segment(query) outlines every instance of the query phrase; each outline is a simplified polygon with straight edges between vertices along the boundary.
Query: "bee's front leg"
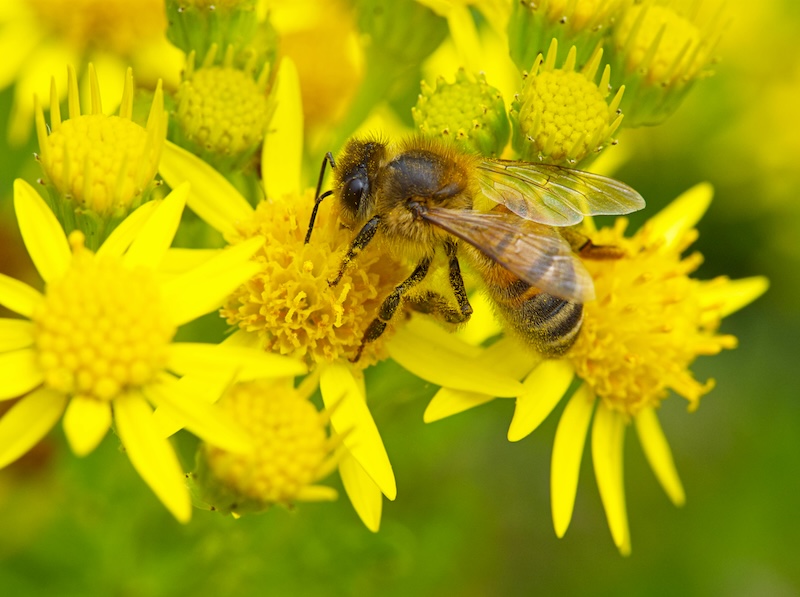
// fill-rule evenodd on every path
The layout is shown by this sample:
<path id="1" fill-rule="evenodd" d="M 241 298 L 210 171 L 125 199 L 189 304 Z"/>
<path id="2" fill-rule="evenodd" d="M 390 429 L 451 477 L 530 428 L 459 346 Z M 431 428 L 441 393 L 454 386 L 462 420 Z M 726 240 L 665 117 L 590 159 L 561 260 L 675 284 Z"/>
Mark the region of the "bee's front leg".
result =
<path id="1" fill-rule="evenodd" d="M 375 340 L 383 334 L 388 323 L 394 314 L 404 294 L 411 288 L 422 281 L 426 276 L 429 270 L 432 261 L 432 257 L 425 257 L 418 264 L 410 276 L 394 289 L 387 297 L 380 306 L 377 317 L 370 323 L 365 332 L 355 357 L 350 361 L 355 362 L 359 360 L 366 344 Z"/>
<path id="2" fill-rule="evenodd" d="M 380 217 L 376 215 L 367 221 L 353 240 L 347 252 L 343 258 L 336 277 L 328 282 L 331 287 L 336 286 L 340 281 L 348 265 L 368 244 L 373 238 L 377 232 L 380 221 Z"/>

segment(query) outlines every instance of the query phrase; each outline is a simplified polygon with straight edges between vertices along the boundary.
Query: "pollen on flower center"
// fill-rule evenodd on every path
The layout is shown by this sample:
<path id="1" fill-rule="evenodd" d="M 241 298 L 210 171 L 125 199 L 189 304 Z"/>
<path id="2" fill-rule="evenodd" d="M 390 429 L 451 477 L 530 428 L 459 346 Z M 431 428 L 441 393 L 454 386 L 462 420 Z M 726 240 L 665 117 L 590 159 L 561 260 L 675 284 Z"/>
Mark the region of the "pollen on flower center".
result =
<path id="1" fill-rule="evenodd" d="M 74 232 L 69 239 L 73 242 L 74 253 L 71 267 L 63 277 L 48 284 L 43 300 L 34 314 L 36 348 L 46 385 L 64 394 L 84 396 L 109 401 L 126 389 L 145 385 L 165 367 L 168 346 L 176 330 L 161 307 L 160 291 L 153 273 L 145 268 L 127 269 L 118 259 L 98 257 L 82 247 L 82 235 Z"/>
<path id="2" fill-rule="evenodd" d="M 353 358 L 356 354 L 367 326 L 376 317 L 380 304 L 393 288 L 405 278 L 406 268 L 380 251 L 376 241 L 366 247 L 349 266 L 337 286 L 331 287 L 329 283 L 337 274 L 343 254 L 354 233 L 350 230 L 339 228 L 330 203 L 323 203 L 310 244 L 303 244 L 314 196 L 309 192 L 303 196 L 286 198 L 280 201 L 264 201 L 259 204 L 252 220 L 239 224 L 241 240 L 258 235 L 265 237 L 266 241 L 256 257 L 265 264 L 262 271 L 232 294 L 221 311 L 228 323 L 257 334 L 265 350 L 303 358 L 309 366 L 342 358 Z M 383 340 L 392 335 L 391 325 L 379 340 L 368 344 L 357 364 L 364 367 L 386 356 Z"/>
<path id="3" fill-rule="evenodd" d="M 621 218 L 614 227 L 601 230 L 591 238 L 595 244 L 616 246 L 626 250 L 627 255 L 619 260 L 584 260 L 593 277 L 597 300 L 585 304 L 583 330 L 567 357 L 573 362 L 579 376 L 586 381 L 609 408 L 631 415 L 637 414 L 642 408 L 654 406 L 672 390 L 689 400 L 691 407 L 696 407 L 701 396 L 713 388 L 713 379 L 700 384 L 687 369 L 697 356 L 714 354 L 737 345 L 734 336 L 715 334 L 721 318 L 720 314 L 701 300 L 702 286 L 715 283 L 697 280 L 689 277 L 703 259 L 697 252 L 681 259 L 681 253 L 696 237 L 696 231 L 687 232 L 682 242 L 668 249 L 663 248 L 663 240 L 649 233 L 647 226 L 630 239 L 623 236 L 627 221 Z"/>
<path id="4" fill-rule="evenodd" d="M 213 476 L 235 494 L 265 504 L 295 502 L 302 494 L 302 490 L 316 481 L 327 467 L 334 444 L 326 430 L 329 417 L 317 411 L 311 402 L 296 392 L 267 381 L 259 381 L 233 386 L 219 403 L 252 438 L 256 447 L 248 453 L 233 453 L 205 444 L 206 463 Z"/>

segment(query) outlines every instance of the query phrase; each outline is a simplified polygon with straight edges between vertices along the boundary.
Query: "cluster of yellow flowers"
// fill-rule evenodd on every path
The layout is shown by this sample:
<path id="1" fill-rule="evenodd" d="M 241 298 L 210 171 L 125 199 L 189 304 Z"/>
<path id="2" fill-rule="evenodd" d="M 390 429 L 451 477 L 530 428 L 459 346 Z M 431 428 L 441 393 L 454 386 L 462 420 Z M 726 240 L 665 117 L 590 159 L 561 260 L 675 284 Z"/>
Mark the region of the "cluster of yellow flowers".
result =
<path id="1" fill-rule="evenodd" d="M 705 183 L 690 190 L 628 237 L 624 217 L 599 230 L 590 217 L 562 233 L 597 248 L 612 247 L 613 258 L 597 259 L 581 250 L 573 260 L 592 277 L 595 298 L 582 305 L 582 327 L 572 348 L 550 359 L 487 321 L 478 283 L 454 283 L 453 267 L 433 256 L 425 292 L 402 298 L 416 264 L 387 240 L 352 245 L 356 233 L 341 210 L 348 181 L 337 179 L 333 200 L 323 203 L 315 168 L 327 149 L 339 150 L 351 135 L 414 134 L 432 148 L 482 158 L 540 163 L 554 177 L 589 168 L 627 126 L 660 122 L 672 112 L 713 59 L 722 21 L 710 4 L 661 1 L 547 1 L 376 0 L 279 2 L 182 0 L 122 2 L 84 0 L 68 21 L 55 20 L 47 1 L 33 1 L 3 17 L 27 25 L 63 59 L 86 68 L 51 68 L 48 94 L 19 77 L 18 90 L 37 90 L 34 115 L 42 174 L 40 192 L 21 179 L 14 184 L 14 205 L 25 246 L 45 285 L 42 292 L 0 273 L 0 304 L 17 315 L 0 320 L 0 399 L 16 401 L 0 419 L 0 467 L 22 457 L 63 417 L 64 434 L 76 455 L 89 454 L 113 426 L 136 470 L 179 521 L 189 521 L 192 501 L 236 515 L 300 501 L 336 499 L 335 489 L 317 483 L 338 467 L 345 490 L 364 525 L 376 532 L 381 524 L 382 497 L 397 497 L 394 471 L 367 403 L 364 369 L 390 357 L 421 378 L 441 387 L 424 414 L 429 423 L 501 396 L 517 400 L 507 439 L 517 442 L 535 429 L 564 397 L 567 402 L 553 444 L 551 485 L 554 528 L 561 537 L 571 521 L 583 448 L 591 422 L 594 469 L 614 542 L 623 554 L 631 551 L 623 484 L 622 444 L 626 427 L 633 422 L 650 465 L 674 504 L 685 496 L 655 412 L 672 390 L 695 408 L 714 382 L 699 383 L 689 369 L 696 357 L 736 346 L 735 337 L 717 333 L 721 320 L 767 290 L 764 278 L 694 280 L 700 255 L 684 256 L 713 192 Z M 476 311 L 464 334 L 452 335 L 440 325 L 443 298 L 454 289 L 460 303 L 472 298 Z M 176 340 L 179 328 L 212 311 L 224 318 L 232 334 Z M 184 429 L 201 439 L 193 472 L 180 463 L 168 438 Z M 131 68 L 124 69 L 122 92 L 114 93 L 101 70 L 109 57 L 143 68 L 136 89 Z M 15 61 L 20 73 L 33 80 L 31 63 L 46 50 L 29 44 Z M 11 132 L 24 139 L 29 121 L 19 93 Z M 116 116 L 105 112 L 100 98 L 121 97 Z M 538 200 L 557 204 L 566 196 L 551 190 Z M 140 14 L 159 15 L 141 34 Z M 88 83 L 88 103 L 80 98 L 81 81 Z M 60 110 L 66 89 L 67 119 Z"/>

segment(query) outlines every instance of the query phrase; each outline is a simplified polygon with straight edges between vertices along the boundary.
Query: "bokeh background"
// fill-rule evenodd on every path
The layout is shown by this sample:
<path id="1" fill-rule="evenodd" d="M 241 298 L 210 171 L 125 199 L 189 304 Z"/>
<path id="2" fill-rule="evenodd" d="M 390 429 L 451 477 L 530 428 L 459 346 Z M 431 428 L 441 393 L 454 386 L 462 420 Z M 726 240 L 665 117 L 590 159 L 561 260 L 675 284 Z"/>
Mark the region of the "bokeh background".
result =
<path id="1" fill-rule="evenodd" d="M 59 427 L 27 457 L 0 473 L 0 594 L 7 595 L 475 595 L 800 595 L 800 376 L 798 362 L 800 267 L 800 5 L 790 0 L 758 2 L 728 1 L 731 24 L 722 43 L 715 77 L 699 83 L 675 115 L 662 126 L 624 132 L 630 157 L 616 175 L 639 190 L 648 201 L 647 213 L 634 215 L 634 226 L 696 182 L 710 181 L 716 189 L 715 201 L 699 226 L 701 237 L 694 246 L 706 256 L 699 277 L 768 275 L 770 292 L 724 322 L 722 331 L 739 336 L 740 348 L 695 362 L 697 378 L 716 378 L 717 386 L 690 415 L 681 399 L 671 398 L 662 406 L 661 419 L 687 493 L 687 505 L 675 509 L 658 485 L 632 432 L 628 434 L 625 453 L 625 483 L 633 546 L 632 556 L 621 558 L 611 540 L 588 456 L 584 460 L 574 517 L 565 539 L 555 538 L 550 517 L 549 462 L 558 411 L 537 432 L 515 445 L 504 440 L 514 404 L 503 399 L 429 426 L 422 423 L 422 412 L 435 390 L 389 362 L 367 371 L 373 413 L 393 462 L 399 489 L 397 502 L 385 504 L 381 532 L 367 532 L 345 498 L 331 504 L 302 505 L 291 511 L 281 508 L 239 520 L 198 510 L 189 526 L 175 522 L 133 470 L 112 433 L 91 456 L 79 460 L 68 452 Z M 12 148 L 5 141 L 13 87 L 0 94 L 0 271 L 36 283 L 16 229 L 11 202 L 12 181 L 18 176 L 35 181 L 34 143 Z"/>

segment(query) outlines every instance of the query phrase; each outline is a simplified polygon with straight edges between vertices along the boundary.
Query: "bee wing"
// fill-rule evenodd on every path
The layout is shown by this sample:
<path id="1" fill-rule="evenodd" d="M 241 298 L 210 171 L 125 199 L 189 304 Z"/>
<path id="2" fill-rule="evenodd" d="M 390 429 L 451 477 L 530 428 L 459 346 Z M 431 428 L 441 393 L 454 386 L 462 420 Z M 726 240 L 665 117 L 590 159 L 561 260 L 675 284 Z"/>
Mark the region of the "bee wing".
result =
<path id="1" fill-rule="evenodd" d="M 475 247 L 491 259 L 523 280 L 542 291 L 566 300 L 585 302 L 594 298 L 594 288 L 591 276 L 569 245 L 555 229 L 531 221 L 520 219 L 517 215 L 506 212 L 486 212 L 451 210 L 443 208 L 431 207 L 420 214 L 423 218 Z"/>
<path id="2" fill-rule="evenodd" d="M 578 223 L 587 215 L 609 215 L 626 214 L 643 208 L 645 204 L 643 199 L 634 189 L 614 179 L 583 171 L 558 166 L 517 161 L 485 159 L 476 167 L 482 192 L 487 198 L 506 207 L 521 218 L 553 226 L 566 226 Z"/>

